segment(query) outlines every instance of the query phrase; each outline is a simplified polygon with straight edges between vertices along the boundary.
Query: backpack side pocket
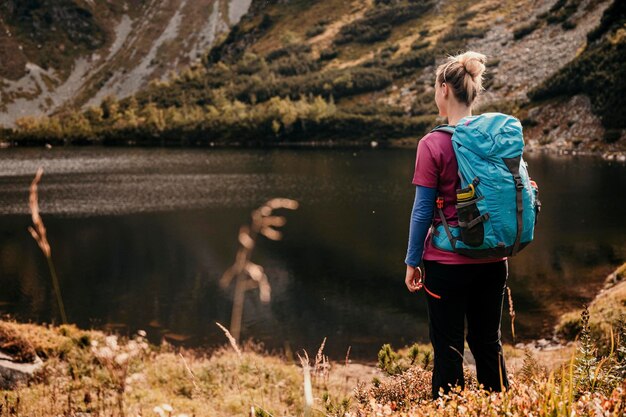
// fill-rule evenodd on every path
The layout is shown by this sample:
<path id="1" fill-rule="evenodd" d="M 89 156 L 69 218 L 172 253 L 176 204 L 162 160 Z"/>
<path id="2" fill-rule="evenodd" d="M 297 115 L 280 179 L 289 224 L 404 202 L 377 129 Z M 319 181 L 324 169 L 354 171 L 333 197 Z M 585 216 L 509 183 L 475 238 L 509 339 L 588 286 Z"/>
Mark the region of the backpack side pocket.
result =
<path id="1" fill-rule="evenodd" d="M 456 206 L 458 217 L 458 223 L 460 227 L 461 241 L 468 246 L 479 246 L 483 244 L 484 236 L 484 227 L 483 222 L 489 218 L 489 213 L 481 214 L 476 203 L 484 198 L 484 196 L 476 196 L 475 187 L 478 183 L 478 178 L 477 178 L 464 189 L 457 190 L 457 202 Z"/>
<path id="2" fill-rule="evenodd" d="M 539 191 L 537 183 L 531 179 L 530 182 L 532 190 L 533 190 L 535 203 L 535 226 L 536 226 L 540 211 L 541 211 L 541 203 L 538 197 Z"/>

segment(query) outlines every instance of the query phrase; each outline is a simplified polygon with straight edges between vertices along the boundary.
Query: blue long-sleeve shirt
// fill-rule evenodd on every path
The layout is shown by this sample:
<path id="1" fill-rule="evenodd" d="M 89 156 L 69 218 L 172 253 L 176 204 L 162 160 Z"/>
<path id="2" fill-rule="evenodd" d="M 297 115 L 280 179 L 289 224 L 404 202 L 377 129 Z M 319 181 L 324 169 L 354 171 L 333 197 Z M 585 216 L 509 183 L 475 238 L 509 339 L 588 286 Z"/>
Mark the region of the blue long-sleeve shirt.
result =
<path id="1" fill-rule="evenodd" d="M 421 263 L 425 239 L 429 228 L 432 222 L 434 207 L 436 199 L 437 189 L 417 185 L 416 192 L 410 222 L 409 234 L 407 254 L 405 260 L 405 264 L 416 267 Z"/>

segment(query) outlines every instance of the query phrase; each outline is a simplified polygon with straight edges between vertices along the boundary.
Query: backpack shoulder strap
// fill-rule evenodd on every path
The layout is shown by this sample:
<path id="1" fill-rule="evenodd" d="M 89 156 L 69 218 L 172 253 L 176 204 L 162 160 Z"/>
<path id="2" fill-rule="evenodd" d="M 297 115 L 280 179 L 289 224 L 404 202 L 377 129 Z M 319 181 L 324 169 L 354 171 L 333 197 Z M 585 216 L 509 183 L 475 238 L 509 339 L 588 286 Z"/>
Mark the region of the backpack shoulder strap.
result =
<path id="1" fill-rule="evenodd" d="M 442 196 L 438 196 L 436 200 L 436 208 L 440 218 L 442 222 L 446 233 L 451 245 L 453 251 L 457 253 L 456 246 L 456 238 L 452 234 L 450 230 L 450 226 L 448 224 L 443 211 L 444 200 Z M 439 125 L 432 129 L 431 132 L 441 131 L 453 135 L 455 131 L 455 127 L 454 126 L 443 124 L 445 125 Z"/>
<path id="2" fill-rule="evenodd" d="M 455 130 L 455 127 L 450 125 L 445 124 L 443 125 L 439 125 L 432 129 L 431 132 L 440 131 L 446 132 L 452 134 L 450 135 L 454 134 Z"/>

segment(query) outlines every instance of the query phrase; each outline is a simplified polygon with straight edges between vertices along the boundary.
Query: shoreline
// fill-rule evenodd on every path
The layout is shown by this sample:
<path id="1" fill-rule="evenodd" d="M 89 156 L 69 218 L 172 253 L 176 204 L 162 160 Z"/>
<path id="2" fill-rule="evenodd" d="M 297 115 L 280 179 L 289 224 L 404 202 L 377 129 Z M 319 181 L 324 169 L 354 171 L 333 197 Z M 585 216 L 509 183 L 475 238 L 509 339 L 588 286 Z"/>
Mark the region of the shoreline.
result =
<path id="1" fill-rule="evenodd" d="M 571 346 L 575 335 L 563 335 L 563 326 L 572 326 L 571 321 L 576 322 L 582 312 L 582 308 L 567 310 L 560 313 L 556 323 L 552 327 L 552 337 L 529 338 L 518 342 L 503 342 L 503 346 L 512 349 L 536 348 L 538 350 L 553 350 L 558 346 L 565 348 Z M 591 324 L 603 322 L 605 318 L 594 318 L 594 310 L 604 311 L 607 307 L 596 305 L 604 298 L 611 297 L 615 291 L 626 293 L 626 261 L 608 275 L 605 279 L 600 289 L 586 305 L 591 309 Z M 30 321 L 22 321 L 10 316 L 0 317 L 0 323 L 12 323 L 18 326 L 27 326 L 31 328 L 58 329 L 68 325 L 76 328 L 78 331 L 106 335 L 116 335 L 116 337 L 127 337 L 111 329 L 101 329 L 95 328 L 83 329 L 71 324 L 38 323 Z M 223 343 L 212 345 L 208 347 L 194 346 L 188 346 L 173 343 L 165 337 L 161 339 L 162 344 L 170 345 L 172 348 L 195 352 L 202 355 L 206 355 L 229 346 L 229 339 L 225 335 Z M 349 363 L 366 366 L 376 366 L 376 360 L 356 359 L 350 358 Z M 286 359 L 293 356 L 293 352 L 278 351 L 274 350 L 265 352 L 269 355 Z M 256 340 L 251 336 L 240 343 L 244 345 L 248 344 L 252 345 L 263 346 L 263 342 Z M 430 346 L 429 342 L 415 342 L 414 344 L 421 346 Z M 618 314 L 612 305 L 608 312 L 613 315 Z M 626 314 L 626 305 L 621 305 L 622 314 Z M 0 353 L 2 353 L 2 335 L 0 331 Z M 503 319 L 502 327 L 508 325 L 509 321 Z M 406 349 L 410 346 L 398 347 L 401 350 Z M 156 342 L 151 345 L 157 346 Z"/>
<path id="2" fill-rule="evenodd" d="M 130 339 L 107 332 L 79 329 L 73 325 L 49 326 L 0 321 L 0 346 L 13 348 L 13 358 L 0 354 L 0 391 L 8 411 L 19 408 L 20 414 L 36 416 L 59 415 L 155 415 L 164 416 L 301 415 L 317 411 L 326 416 L 402 415 L 407 416 L 441 415 L 441 407 L 456 407 L 455 402 L 434 403 L 430 396 L 432 353 L 427 345 L 415 345 L 394 351 L 387 344 L 381 348 L 377 358 L 385 370 L 375 363 L 357 363 L 346 357 L 345 361 L 331 361 L 323 352 L 325 340 L 316 352 L 300 355 L 270 354 L 260 345 L 248 341 L 240 345 L 228 341 L 227 331 L 222 346 L 209 352 L 175 347 L 171 344 L 149 345 L 142 330 Z M 452 394 L 452 398 L 461 398 L 468 407 L 498 406 L 503 401 L 530 395 L 531 409 L 519 402 L 523 413 L 549 405 L 559 385 L 552 378 L 558 372 L 565 376 L 577 353 L 578 343 L 570 342 L 541 346 L 503 346 L 512 385 L 505 393 L 493 395 L 488 403 L 482 402 L 483 392 L 478 389 L 470 357 L 464 358 L 468 390 Z M 626 294 L 626 262 L 606 278 L 613 281 L 595 296 L 591 306 L 618 289 Z M 621 410 L 625 403 L 619 400 L 623 388 L 617 387 L 601 404 L 609 410 Z M 584 400 L 569 405 L 584 410 L 589 401 Z M 33 359 L 26 371 L 17 362 Z M 564 400 L 574 395 L 571 386 L 563 395 Z M 617 309 L 626 310 L 626 303 Z"/>
<path id="3" fill-rule="evenodd" d="M 86 148 L 90 147 L 103 148 L 145 148 L 178 149 L 246 149 L 266 150 L 283 149 L 297 150 L 306 149 L 318 150 L 335 149 L 415 149 L 419 138 L 406 138 L 383 140 L 335 140 L 279 142 L 232 142 L 228 143 L 212 142 L 190 142 L 186 141 L 174 142 L 162 142 L 158 141 L 154 143 L 140 142 L 134 140 L 118 141 L 113 143 L 101 142 L 89 142 L 52 144 L 48 142 L 34 144 L 30 143 L 25 144 L 6 142 L 0 142 L 0 152 L 4 149 L 24 149 L 43 148 L 50 149 L 58 147 L 65 148 Z M 567 156 L 598 157 L 607 161 L 626 162 L 626 150 L 609 150 L 605 149 L 596 151 L 559 148 L 532 146 L 526 145 L 525 154 L 542 154 L 554 156 Z"/>

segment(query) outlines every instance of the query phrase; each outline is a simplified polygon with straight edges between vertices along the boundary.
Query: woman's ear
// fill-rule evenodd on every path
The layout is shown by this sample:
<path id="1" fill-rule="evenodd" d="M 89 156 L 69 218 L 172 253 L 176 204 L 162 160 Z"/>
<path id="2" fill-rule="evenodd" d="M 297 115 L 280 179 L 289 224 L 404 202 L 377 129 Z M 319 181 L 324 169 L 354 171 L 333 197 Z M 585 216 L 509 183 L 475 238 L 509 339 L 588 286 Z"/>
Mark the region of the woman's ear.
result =
<path id="1" fill-rule="evenodd" d="M 447 97 L 448 93 L 448 88 L 446 83 L 445 82 L 441 84 L 442 93 L 444 97 Z"/>

